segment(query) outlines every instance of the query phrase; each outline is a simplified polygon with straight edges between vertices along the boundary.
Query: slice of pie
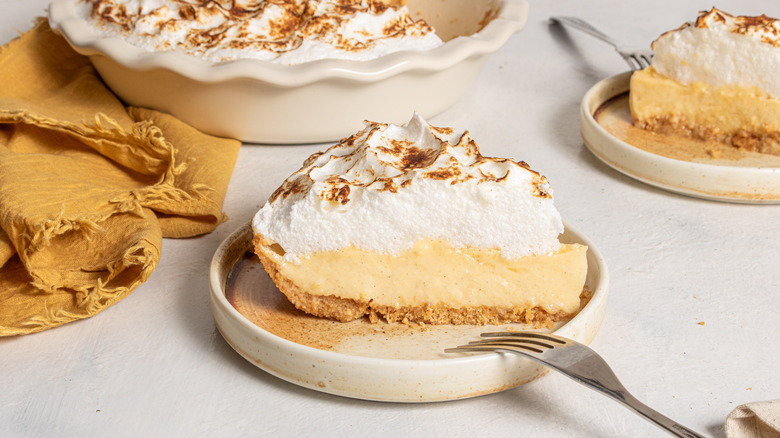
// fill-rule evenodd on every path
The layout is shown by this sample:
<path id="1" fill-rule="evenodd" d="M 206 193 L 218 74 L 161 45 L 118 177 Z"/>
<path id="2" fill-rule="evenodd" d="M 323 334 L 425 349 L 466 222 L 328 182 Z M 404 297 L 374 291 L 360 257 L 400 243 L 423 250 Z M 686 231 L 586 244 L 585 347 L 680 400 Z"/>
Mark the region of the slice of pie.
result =
<path id="1" fill-rule="evenodd" d="M 563 231 L 562 219 L 553 204 L 552 191 L 545 177 L 531 170 L 525 162 L 483 157 L 468 133 L 430 126 L 418 114 L 403 126 L 366 122 L 365 129 L 305 161 L 304 165 L 279 187 L 252 220 L 255 251 L 274 282 L 295 306 L 308 313 L 345 322 L 368 315 L 373 320 L 384 319 L 391 322 L 438 324 L 491 324 L 522 322 L 544 327 L 578 312 L 587 274 L 586 245 L 560 243 L 558 237 Z"/>
<path id="2" fill-rule="evenodd" d="M 630 86 L 630 109 L 635 126 L 661 133 L 682 135 L 705 140 L 716 140 L 748 151 L 780 155 L 780 77 L 776 74 L 780 61 L 780 21 L 763 15 L 757 17 L 733 16 L 714 8 L 710 11 L 702 11 L 697 20 L 660 36 L 652 45 L 655 54 L 651 66 L 632 75 Z"/>

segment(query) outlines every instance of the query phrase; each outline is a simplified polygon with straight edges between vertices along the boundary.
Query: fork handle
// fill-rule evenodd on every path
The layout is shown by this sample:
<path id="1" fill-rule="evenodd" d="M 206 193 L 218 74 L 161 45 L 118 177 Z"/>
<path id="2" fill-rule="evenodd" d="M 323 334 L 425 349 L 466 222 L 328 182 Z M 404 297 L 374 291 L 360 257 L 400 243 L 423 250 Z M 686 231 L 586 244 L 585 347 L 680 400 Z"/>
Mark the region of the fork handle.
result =
<path id="1" fill-rule="evenodd" d="M 552 16 L 549 20 L 567 25 L 584 32 L 601 40 L 611 45 L 617 49 L 618 47 L 617 42 L 585 21 L 576 17 L 566 16 Z"/>
<path id="2" fill-rule="evenodd" d="M 606 393 L 610 396 L 657 426 L 674 436 L 686 438 L 704 438 L 703 436 L 659 413 L 641 402 L 628 392 L 622 392 L 620 398 L 616 394 Z"/>

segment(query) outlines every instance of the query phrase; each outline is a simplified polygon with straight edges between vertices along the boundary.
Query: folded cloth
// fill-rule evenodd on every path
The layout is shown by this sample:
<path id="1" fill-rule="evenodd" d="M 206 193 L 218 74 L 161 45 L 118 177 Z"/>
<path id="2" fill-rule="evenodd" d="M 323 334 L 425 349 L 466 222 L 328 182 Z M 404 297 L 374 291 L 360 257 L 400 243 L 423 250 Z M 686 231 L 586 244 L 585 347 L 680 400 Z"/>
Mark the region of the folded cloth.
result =
<path id="1" fill-rule="evenodd" d="M 146 280 L 159 263 L 162 237 L 188 237 L 210 232 L 225 220 L 222 205 L 241 142 L 205 135 L 171 116 L 147 109 L 127 107 L 106 88 L 87 58 L 75 53 L 61 37 L 53 33 L 46 22 L 39 19 L 34 28 L 0 49 L 0 259 L 0 336 L 32 333 L 94 315 L 122 299 Z"/>
<path id="2" fill-rule="evenodd" d="M 780 400 L 770 400 L 772 401 L 755 402 L 741 405 L 734 409 L 727 418 L 725 426 L 726 433 L 729 438 L 780 438 Z"/>

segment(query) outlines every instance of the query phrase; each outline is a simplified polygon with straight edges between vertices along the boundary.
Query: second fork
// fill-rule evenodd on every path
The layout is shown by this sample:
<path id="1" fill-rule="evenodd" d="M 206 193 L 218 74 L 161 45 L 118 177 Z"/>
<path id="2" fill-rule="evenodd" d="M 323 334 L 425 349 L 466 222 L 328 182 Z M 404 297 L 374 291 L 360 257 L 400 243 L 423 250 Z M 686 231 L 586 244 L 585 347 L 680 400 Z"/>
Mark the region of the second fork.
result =
<path id="1" fill-rule="evenodd" d="M 640 70 L 649 67 L 653 57 L 653 53 L 651 50 L 637 49 L 632 49 L 622 46 L 616 41 L 587 22 L 577 17 L 565 16 L 554 16 L 549 19 L 555 23 L 563 24 L 579 30 L 597 38 L 613 46 L 618 53 L 628 64 L 631 70 Z"/>

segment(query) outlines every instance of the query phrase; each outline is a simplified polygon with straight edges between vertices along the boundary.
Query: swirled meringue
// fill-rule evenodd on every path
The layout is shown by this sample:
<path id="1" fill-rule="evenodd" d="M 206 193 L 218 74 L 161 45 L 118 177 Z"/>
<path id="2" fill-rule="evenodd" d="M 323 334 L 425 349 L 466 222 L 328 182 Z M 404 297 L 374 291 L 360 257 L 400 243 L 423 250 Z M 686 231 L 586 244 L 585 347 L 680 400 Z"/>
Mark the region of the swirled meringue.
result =
<path id="1" fill-rule="evenodd" d="M 561 218 L 553 203 L 552 190 L 546 178 L 533 170 L 524 162 L 482 156 L 467 131 L 433 127 L 417 114 L 404 126 L 367 122 L 363 130 L 324 151 L 313 155 L 274 192 L 252 221 L 254 231 L 277 243 L 284 249 L 287 261 L 311 253 L 336 250 L 352 245 L 361 249 L 394 254 L 410 248 L 420 239 L 442 239 L 457 247 L 496 248 L 508 259 L 556 251 L 561 247 L 557 237 L 564 230 Z"/>

